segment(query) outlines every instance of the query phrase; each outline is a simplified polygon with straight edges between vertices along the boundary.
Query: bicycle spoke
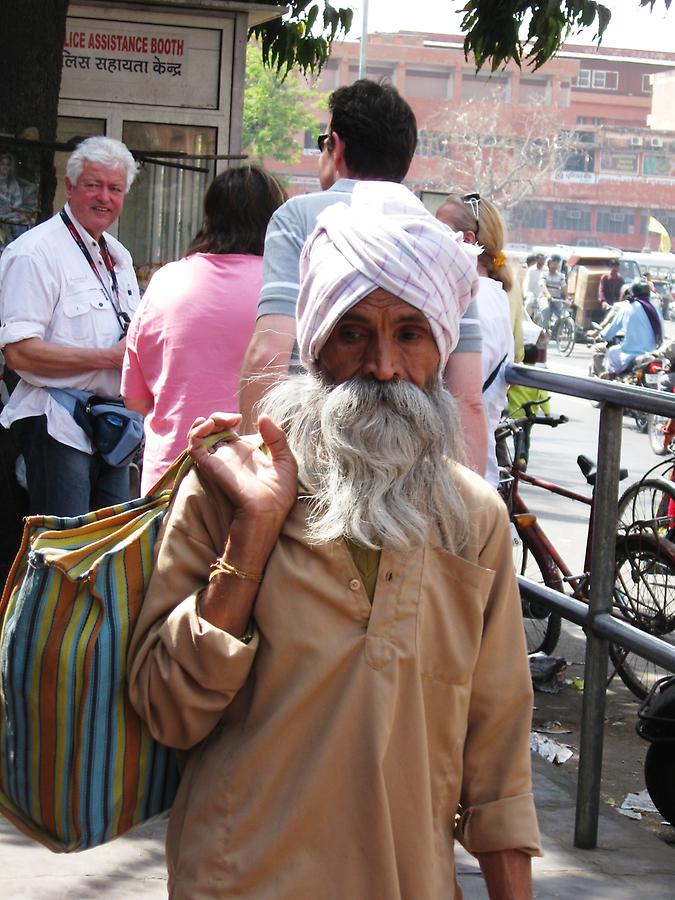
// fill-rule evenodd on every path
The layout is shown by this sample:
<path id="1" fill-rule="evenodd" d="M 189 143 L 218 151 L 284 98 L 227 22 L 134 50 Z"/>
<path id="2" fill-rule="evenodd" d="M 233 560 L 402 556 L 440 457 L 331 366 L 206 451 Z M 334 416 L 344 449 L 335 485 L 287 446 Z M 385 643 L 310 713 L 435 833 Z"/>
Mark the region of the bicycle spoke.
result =
<path id="1" fill-rule="evenodd" d="M 617 547 L 617 559 L 615 593 L 615 604 L 623 617 L 640 629 L 672 644 L 675 639 L 675 568 L 666 554 L 668 543 L 657 538 L 650 526 L 646 533 L 636 533 L 620 538 Z M 644 697 L 654 682 L 665 674 L 665 670 L 634 653 L 615 644 L 610 644 L 610 655 L 623 682 L 639 697 Z"/>

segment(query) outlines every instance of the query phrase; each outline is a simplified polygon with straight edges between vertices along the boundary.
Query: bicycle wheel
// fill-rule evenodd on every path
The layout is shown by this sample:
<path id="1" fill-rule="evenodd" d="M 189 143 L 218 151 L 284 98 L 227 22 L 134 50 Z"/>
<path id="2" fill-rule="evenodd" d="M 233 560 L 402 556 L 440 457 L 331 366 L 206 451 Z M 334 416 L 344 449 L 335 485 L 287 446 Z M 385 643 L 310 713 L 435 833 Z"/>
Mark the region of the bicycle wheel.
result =
<path id="1" fill-rule="evenodd" d="M 665 428 L 670 420 L 666 417 L 659 416 L 654 414 L 648 414 L 647 425 L 648 435 L 651 448 L 654 453 L 659 456 L 665 456 L 668 452 L 668 448 L 665 444 Z"/>
<path id="2" fill-rule="evenodd" d="M 637 482 L 628 488 L 619 500 L 618 509 L 618 525 L 628 532 L 638 526 L 642 528 L 649 527 L 653 532 L 661 537 L 665 537 L 670 531 L 674 523 L 668 512 L 669 500 L 675 501 L 675 483 L 661 477 L 656 477 Z"/>
<path id="3" fill-rule="evenodd" d="M 573 321 L 570 316 L 565 316 L 558 320 L 556 331 L 556 344 L 558 352 L 564 356 L 570 356 L 574 348 L 575 340 L 575 326 Z"/>
<path id="4" fill-rule="evenodd" d="M 553 652 L 559 639 L 561 628 L 561 616 L 536 603 L 526 601 L 521 598 L 521 602 L 528 654 L 540 651 L 549 654 Z M 513 554 L 516 573 L 540 584 L 544 584 L 562 592 L 560 573 L 556 569 L 557 581 L 551 578 L 539 548 L 529 545 L 526 531 L 524 539 L 513 527 Z"/>
<path id="5" fill-rule="evenodd" d="M 672 553 L 666 552 L 671 545 L 649 530 L 618 537 L 616 557 L 615 607 L 626 620 L 643 631 L 658 637 L 675 646 L 675 566 Z M 670 673 L 654 663 L 619 645 L 609 642 L 610 657 L 622 681 L 640 699 L 644 698 L 655 681 Z"/>

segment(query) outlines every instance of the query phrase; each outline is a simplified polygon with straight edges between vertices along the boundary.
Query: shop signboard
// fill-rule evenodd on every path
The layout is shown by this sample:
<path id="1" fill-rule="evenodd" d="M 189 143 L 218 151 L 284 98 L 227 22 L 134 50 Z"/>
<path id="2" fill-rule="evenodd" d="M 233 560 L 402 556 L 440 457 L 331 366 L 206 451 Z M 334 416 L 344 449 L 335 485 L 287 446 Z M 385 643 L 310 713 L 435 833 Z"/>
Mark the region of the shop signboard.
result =
<path id="1" fill-rule="evenodd" d="M 219 84 L 221 53 L 221 29 L 167 26 L 159 24 L 68 17 L 64 47 L 60 98 L 65 99 L 159 106 L 217 109 L 219 105 Z M 232 29 L 234 24 L 226 20 L 225 27 Z"/>
<path id="2" fill-rule="evenodd" d="M 670 178 L 675 178 L 675 158 L 671 155 L 644 154 L 642 160 L 642 174 L 647 177 Z"/>
<path id="3" fill-rule="evenodd" d="M 637 174 L 638 170 L 638 159 L 637 154 L 631 153 L 612 153 L 604 152 L 601 155 L 600 166 L 601 172 L 609 172 L 621 175 Z"/>

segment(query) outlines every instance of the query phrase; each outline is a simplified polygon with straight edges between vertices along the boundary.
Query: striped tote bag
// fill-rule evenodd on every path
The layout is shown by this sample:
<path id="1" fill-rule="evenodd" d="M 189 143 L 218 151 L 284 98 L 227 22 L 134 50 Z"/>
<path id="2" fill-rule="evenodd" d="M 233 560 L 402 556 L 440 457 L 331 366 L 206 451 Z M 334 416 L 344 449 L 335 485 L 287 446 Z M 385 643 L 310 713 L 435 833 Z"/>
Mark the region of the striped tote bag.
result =
<path id="1" fill-rule="evenodd" d="M 173 494 L 192 463 L 184 452 L 147 497 L 73 518 L 30 516 L 26 521 L 22 545 L 11 571 L 0 603 L 0 812 L 31 837 L 57 852 L 81 851 L 110 840 L 172 805 L 179 779 L 175 753 L 155 741 L 127 699 L 126 662 L 130 638 L 150 578 L 157 535 Z M 209 437 L 210 444 L 225 438 L 222 434 Z"/>

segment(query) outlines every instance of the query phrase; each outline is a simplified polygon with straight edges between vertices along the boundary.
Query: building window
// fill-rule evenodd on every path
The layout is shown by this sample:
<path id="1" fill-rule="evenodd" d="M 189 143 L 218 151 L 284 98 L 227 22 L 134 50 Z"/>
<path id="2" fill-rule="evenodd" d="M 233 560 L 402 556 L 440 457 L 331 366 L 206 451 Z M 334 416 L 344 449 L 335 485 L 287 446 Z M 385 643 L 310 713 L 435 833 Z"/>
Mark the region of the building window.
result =
<path id="1" fill-rule="evenodd" d="M 143 267 L 149 271 L 168 261 L 180 258 L 196 235 L 203 218 L 203 199 L 207 188 L 214 176 L 214 160 L 199 157 L 202 153 L 205 157 L 216 154 L 217 131 L 215 127 L 127 121 L 123 123 L 122 139 L 128 146 L 139 150 L 176 151 L 177 156 L 166 160 L 170 165 L 146 164 L 139 174 L 133 190 L 128 194 L 119 223 L 119 238 L 132 253 L 136 267 Z M 178 153 L 187 153 L 193 157 L 181 165 Z M 139 280 L 146 280 L 145 271 Z"/>
<path id="2" fill-rule="evenodd" d="M 545 229 L 547 226 L 547 208 L 543 203 L 526 202 L 522 202 L 508 212 L 508 223 L 510 227 L 525 229 Z"/>
<path id="3" fill-rule="evenodd" d="M 574 172 L 595 172 L 595 152 L 592 148 L 588 150 L 580 150 L 569 154 L 563 166 L 563 171 Z"/>
<path id="4" fill-rule="evenodd" d="M 383 80 L 394 85 L 396 84 L 395 75 L 395 68 L 392 66 L 379 66 L 367 64 L 365 77 L 370 80 L 379 81 Z M 359 78 L 359 68 L 358 64 L 350 64 L 349 69 L 349 78 L 351 82 Z"/>
<path id="5" fill-rule="evenodd" d="M 579 69 L 578 75 L 573 80 L 573 84 L 578 87 L 582 88 L 586 88 L 590 87 L 591 83 L 591 75 L 589 69 Z"/>
<path id="6" fill-rule="evenodd" d="M 451 79 L 449 71 L 427 70 L 414 70 L 409 68 L 406 72 L 405 79 L 405 95 L 411 97 L 437 99 L 448 99 L 451 95 Z"/>
<path id="7" fill-rule="evenodd" d="M 493 75 L 489 76 L 477 75 L 473 71 L 462 73 L 461 98 L 463 102 L 472 99 L 510 102 L 510 75 Z"/>
<path id="8" fill-rule="evenodd" d="M 616 90 L 618 87 L 618 72 L 614 71 L 594 70 L 592 73 L 592 87 L 597 89 Z"/>
<path id="9" fill-rule="evenodd" d="M 642 93 L 652 93 L 652 76 L 649 74 L 642 74 Z"/>
<path id="10" fill-rule="evenodd" d="M 316 78 L 314 84 L 317 90 L 321 92 L 330 92 L 336 89 L 339 85 L 339 64 L 337 60 L 328 60 L 322 68 L 320 73 Z"/>
<path id="11" fill-rule="evenodd" d="M 608 232 L 620 234 L 634 234 L 635 209 L 626 208 L 598 207 L 596 214 L 596 230 L 599 232 Z"/>
<path id="12" fill-rule="evenodd" d="M 422 128 L 418 133 L 418 140 L 415 154 L 420 157 L 431 158 L 449 158 L 450 154 L 450 145 L 446 133 L 433 131 Z"/>
<path id="13" fill-rule="evenodd" d="M 571 205 L 560 204 L 553 207 L 553 229 L 577 231 L 591 231 L 591 212 L 588 207 Z"/>
<path id="14" fill-rule="evenodd" d="M 550 105 L 551 101 L 551 86 L 550 79 L 525 76 L 521 76 L 519 84 L 519 103 L 524 104 L 533 104 Z"/>

